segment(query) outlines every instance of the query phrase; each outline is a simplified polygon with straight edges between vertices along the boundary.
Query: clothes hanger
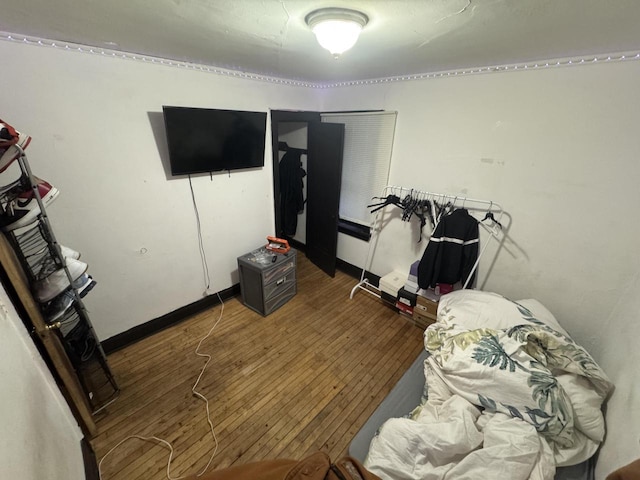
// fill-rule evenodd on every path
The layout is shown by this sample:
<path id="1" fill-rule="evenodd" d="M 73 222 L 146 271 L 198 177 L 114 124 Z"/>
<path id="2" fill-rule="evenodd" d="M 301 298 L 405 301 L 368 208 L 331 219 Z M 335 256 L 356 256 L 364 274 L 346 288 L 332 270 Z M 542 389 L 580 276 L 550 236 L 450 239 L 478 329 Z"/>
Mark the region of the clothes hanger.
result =
<path id="1" fill-rule="evenodd" d="M 307 149 L 303 149 L 299 148 L 291 147 L 286 143 L 288 142 L 280 141 L 278 143 L 278 147 L 279 151 L 290 152 L 299 152 L 302 154 L 306 154 L 308 153 Z"/>
<path id="2" fill-rule="evenodd" d="M 390 194 L 385 197 L 372 197 L 372 200 L 378 199 L 383 201 L 382 202 L 374 203 L 367 205 L 367 207 L 371 207 L 380 205 L 385 204 L 394 203 L 398 203 L 400 202 L 400 198 L 394 194 Z"/>
<path id="3" fill-rule="evenodd" d="M 443 194 L 441 194 L 439 199 L 436 201 L 434 200 L 437 221 L 439 222 L 446 208 L 446 196 Z"/>
<path id="4" fill-rule="evenodd" d="M 279 151 L 288 151 L 289 147 L 287 143 L 288 142 L 279 141 L 278 144 Z"/>
<path id="5" fill-rule="evenodd" d="M 420 226 L 418 243 L 420 243 L 422 239 L 422 235 L 423 229 L 427 222 L 427 217 L 428 217 L 432 227 L 432 229 L 435 228 L 435 223 L 434 219 L 432 215 L 431 206 L 431 202 L 425 198 L 424 200 L 420 200 L 414 212 L 416 216 L 420 219 Z"/>
<path id="6" fill-rule="evenodd" d="M 427 217 L 433 228 L 435 225 L 435 219 L 433 214 L 432 205 L 431 201 L 428 199 L 423 199 L 420 206 L 421 213 L 422 215 Z"/>
<path id="7" fill-rule="evenodd" d="M 433 194 L 429 196 L 429 198 L 431 202 L 430 209 L 431 213 L 430 217 L 432 222 L 433 228 L 435 230 L 436 220 L 438 217 L 438 209 L 436 200 L 436 196 L 437 195 Z"/>
<path id="8" fill-rule="evenodd" d="M 379 198 L 383 200 L 383 202 L 372 204 L 367 205 L 368 208 L 372 207 L 376 207 L 369 213 L 374 213 L 379 210 L 389 205 L 395 205 L 399 207 L 403 208 L 401 202 L 400 198 L 395 195 L 391 195 L 382 198 L 380 197 L 372 197 L 375 198 Z"/>
<path id="9" fill-rule="evenodd" d="M 489 208 L 485 215 L 485 216 L 481 221 L 483 222 L 487 220 L 491 220 L 495 224 L 501 229 L 503 228 L 501 223 L 495 219 L 495 218 L 492 211 L 491 210 L 492 206 L 492 202 L 491 200 Z"/>
<path id="10" fill-rule="evenodd" d="M 414 212 L 415 200 L 413 196 L 413 188 L 403 199 L 402 204 L 403 211 L 402 218 L 403 221 L 409 221 L 411 217 Z"/>
<path id="11" fill-rule="evenodd" d="M 456 210 L 457 210 L 456 204 L 458 200 L 458 196 L 456 195 L 457 196 L 453 197 L 453 201 L 449 200 L 447 202 L 443 209 L 443 210 L 441 215 L 445 215 L 446 216 L 452 213 Z"/>

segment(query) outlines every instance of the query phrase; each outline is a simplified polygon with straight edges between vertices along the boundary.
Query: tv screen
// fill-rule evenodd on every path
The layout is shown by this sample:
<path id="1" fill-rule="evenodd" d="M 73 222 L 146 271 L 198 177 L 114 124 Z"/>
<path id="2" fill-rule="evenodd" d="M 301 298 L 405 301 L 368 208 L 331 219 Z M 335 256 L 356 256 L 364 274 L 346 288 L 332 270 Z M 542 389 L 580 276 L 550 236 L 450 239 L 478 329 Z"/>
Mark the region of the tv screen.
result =
<path id="1" fill-rule="evenodd" d="M 258 167 L 264 166 L 264 158 L 266 123 L 267 114 L 263 112 L 255 112 L 197 108 L 163 106 L 164 119 L 169 151 L 169 155 L 172 175 L 178 175 Z"/>

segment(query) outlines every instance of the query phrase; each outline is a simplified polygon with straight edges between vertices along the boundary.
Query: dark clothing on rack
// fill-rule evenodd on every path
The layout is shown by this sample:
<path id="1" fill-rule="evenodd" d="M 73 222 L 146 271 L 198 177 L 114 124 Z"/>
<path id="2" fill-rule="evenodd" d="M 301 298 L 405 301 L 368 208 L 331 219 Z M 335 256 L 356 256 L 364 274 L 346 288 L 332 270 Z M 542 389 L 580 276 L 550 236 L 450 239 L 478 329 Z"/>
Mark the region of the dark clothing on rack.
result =
<path id="1" fill-rule="evenodd" d="M 479 243 L 479 230 L 477 220 L 469 214 L 466 209 L 458 209 L 452 213 L 442 217 L 430 239 L 418 267 L 418 283 L 420 288 L 434 288 L 437 283 L 454 284 L 459 281 L 464 284 L 469 276 L 478 257 Z M 468 286 L 472 286 L 475 275 L 474 271 Z"/>
<path id="2" fill-rule="evenodd" d="M 280 202 L 282 219 L 281 223 L 283 233 L 288 236 L 295 235 L 297 227 L 298 216 L 304 209 L 303 182 L 303 178 L 306 174 L 300 159 L 302 151 L 298 149 L 291 149 L 284 155 L 279 164 L 280 192 Z"/>

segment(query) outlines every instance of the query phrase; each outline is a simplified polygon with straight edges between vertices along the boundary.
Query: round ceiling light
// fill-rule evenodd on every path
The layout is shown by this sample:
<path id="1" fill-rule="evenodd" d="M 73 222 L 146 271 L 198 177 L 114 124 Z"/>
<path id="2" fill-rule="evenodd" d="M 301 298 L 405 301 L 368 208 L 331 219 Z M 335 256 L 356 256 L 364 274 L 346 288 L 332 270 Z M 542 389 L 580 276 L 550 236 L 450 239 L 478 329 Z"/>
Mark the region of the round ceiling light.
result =
<path id="1" fill-rule="evenodd" d="M 306 24 L 311 28 L 315 35 L 319 44 L 333 54 L 336 58 L 341 54 L 354 46 L 362 29 L 368 22 L 368 18 L 365 14 L 355 10 L 340 8 L 323 8 L 311 12 L 305 18 Z"/>

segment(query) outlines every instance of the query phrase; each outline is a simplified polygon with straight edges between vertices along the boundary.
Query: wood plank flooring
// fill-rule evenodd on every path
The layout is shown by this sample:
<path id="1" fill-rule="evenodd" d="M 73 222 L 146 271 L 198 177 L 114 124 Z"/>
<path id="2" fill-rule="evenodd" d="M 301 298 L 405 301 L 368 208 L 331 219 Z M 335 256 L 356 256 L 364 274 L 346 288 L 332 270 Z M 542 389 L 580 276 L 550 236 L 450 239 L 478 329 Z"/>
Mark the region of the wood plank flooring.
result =
<path id="1" fill-rule="evenodd" d="M 203 343 L 199 352 L 212 355 L 212 360 L 197 389 L 209 399 L 211 416 L 219 446 L 210 470 L 267 458 L 302 458 L 313 451 L 324 450 L 334 459 L 347 454 L 349 442 L 422 349 L 422 331 L 374 297 L 360 290 L 351 301 L 348 295 L 356 280 L 340 271 L 332 280 L 298 253 L 298 295 L 266 318 L 243 306 L 238 298 L 226 302 L 221 320 L 210 337 Z M 215 445 L 207 423 L 204 402 L 193 396 L 191 390 L 205 361 L 193 351 L 218 318 L 222 307 L 218 306 L 109 356 L 109 362 L 122 390 L 118 400 L 97 417 L 98 434 L 92 441 L 98 461 L 120 441 L 131 435 L 160 437 L 173 445 L 172 477 L 198 473 L 207 463 Z M 132 438 L 105 459 L 102 466 L 103 480 L 165 479 L 169 449 Z"/>

